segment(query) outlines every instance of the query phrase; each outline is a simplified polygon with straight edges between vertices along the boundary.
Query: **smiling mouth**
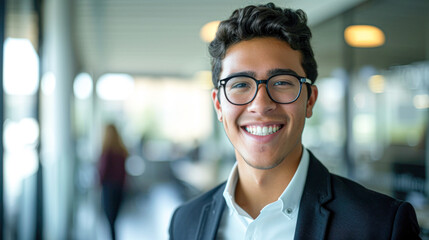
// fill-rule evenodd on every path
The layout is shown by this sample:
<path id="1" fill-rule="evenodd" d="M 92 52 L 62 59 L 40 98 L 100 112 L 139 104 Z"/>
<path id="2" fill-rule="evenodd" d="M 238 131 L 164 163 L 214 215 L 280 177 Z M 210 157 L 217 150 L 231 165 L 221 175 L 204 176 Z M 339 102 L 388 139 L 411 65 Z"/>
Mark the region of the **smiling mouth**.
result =
<path id="1" fill-rule="evenodd" d="M 282 128 L 282 125 L 275 124 L 277 125 L 259 126 L 245 126 L 244 129 L 249 133 L 253 135 L 260 136 L 266 136 L 274 133 L 278 131 Z"/>

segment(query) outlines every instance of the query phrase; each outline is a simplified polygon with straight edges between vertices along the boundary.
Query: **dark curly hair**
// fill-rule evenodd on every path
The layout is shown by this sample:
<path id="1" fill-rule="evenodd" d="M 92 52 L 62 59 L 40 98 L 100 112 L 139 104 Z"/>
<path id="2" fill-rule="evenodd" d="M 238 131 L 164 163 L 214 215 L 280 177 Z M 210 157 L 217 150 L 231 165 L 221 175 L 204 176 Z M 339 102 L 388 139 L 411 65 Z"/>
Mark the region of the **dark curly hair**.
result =
<path id="1" fill-rule="evenodd" d="M 292 49 L 300 51 L 302 55 L 302 66 L 308 78 L 314 83 L 318 75 L 317 68 L 317 64 L 314 58 L 314 54 L 310 44 L 311 32 L 307 24 L 307 16 L 303 10 L 282 9 L 276 6 L 272 3 L 255 6 L 253 5 L 238 9 L 233 12 L 230 18 L 221 22 L 217 31 L 215 39 L 209 45 L 208 49 L 211 56 L 212 74 L 212 80 L 216 89 L 222 69 L 222 60 L 224 59 L 227 49 L 232 45 L 244 40 L 248 40 L 258 37 L 274 37 L 288 43 Z"/>

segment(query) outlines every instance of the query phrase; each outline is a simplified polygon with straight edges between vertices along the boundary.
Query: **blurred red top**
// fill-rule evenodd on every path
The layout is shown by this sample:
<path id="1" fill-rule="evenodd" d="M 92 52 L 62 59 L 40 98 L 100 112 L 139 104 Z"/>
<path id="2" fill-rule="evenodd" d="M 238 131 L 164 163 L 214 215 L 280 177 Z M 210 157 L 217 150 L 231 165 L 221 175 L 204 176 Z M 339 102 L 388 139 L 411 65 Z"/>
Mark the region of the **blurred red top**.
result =
<path id="1" fill-rule="evenodd" d="M 108 151 L 103 152 L 100 158 L 99 171 L 101 184 L 105 184 L 107 183 L 124 185 L 126 176 L 125 165 L 126 156 L 122 153 L 118 153 L 111 150 L 106 150 Z"/>

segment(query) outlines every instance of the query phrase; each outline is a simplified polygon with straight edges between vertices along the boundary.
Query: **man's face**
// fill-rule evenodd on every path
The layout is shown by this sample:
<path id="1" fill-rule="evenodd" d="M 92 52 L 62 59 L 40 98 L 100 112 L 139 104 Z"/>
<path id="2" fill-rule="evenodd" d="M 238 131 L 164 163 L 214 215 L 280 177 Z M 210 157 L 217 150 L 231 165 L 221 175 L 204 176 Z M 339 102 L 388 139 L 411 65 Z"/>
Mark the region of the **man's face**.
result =
<path id="1" fill-rule="evenodd" d="M 289 104 L 277 104 L 270 99 L 267 93 L 265 84 L 261 84 L 254 100 L 247 105 L 239 106 L 231 104 L 225 97 L 222 88 L 213 91 L 212 96 L 218 118 L 223 123 L 225 131 L 235 149 L 238 163 L 245 163 L 250 166 L 259 169 L 271 169 L 279 165 L 291 156 L 300 157 L 301 151 L 301 137 L 306 117 L 311 117 L 313 107 L 317 97 L 317 88 L 312 86 L 313 93 L 308 101 L 307 86 L 303 84 L 301 93 L 297 101 Z M 250 40 L 237 43 L 229 48 L 222 63 L 221 79 L 237 73 L 245 72 L 260 80 L 268 79 L 270 71 L 281 69 L 290 70 L 301 76 L 306 76 L 301 64 L 301 53 L 292 49 L 286 42 L 273 38 L 255 38 Z M 273 129 L 268 135 L 262 136 L 253 134 L 245 129 L 259 128 Z M 217 99 L 219 93 L 220 103 Z"/>

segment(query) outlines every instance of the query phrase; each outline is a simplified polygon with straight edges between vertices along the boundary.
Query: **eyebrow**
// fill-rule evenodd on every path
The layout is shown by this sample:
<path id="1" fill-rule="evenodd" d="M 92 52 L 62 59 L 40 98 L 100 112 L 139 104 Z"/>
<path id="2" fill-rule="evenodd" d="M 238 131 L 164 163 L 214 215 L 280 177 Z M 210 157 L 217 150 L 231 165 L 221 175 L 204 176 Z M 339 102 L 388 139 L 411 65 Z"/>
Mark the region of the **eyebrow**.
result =
<path id="1" fill-rule="evenodd" d="M 267 76 L 269 77 L 274 75 L 285 74 L 290 74 L 299 76 L 296 72 L 291 69 L 276 68 L 267 71 Z M 227 78 L 237 76 L 249 76 L 255 78 L 256 78 L 256 73 L 252 71 L 243 71 L 239 72 L 233 73 L 227 76 Z"/>
<path id="2" fill-rule="evenodd" d="M 252 71 L 241 71 L 243 72 L 239 72 L 233 73 L 227 76 L 227 78 L 237 76 L 249 76 L 255 78 L 256 78 L 256 73 Z"/>
<path id="3" fill-rule="evenodd" d="M 291 74 L 299 76 L 296 72 L 291 69 L 287 69 L 275 68 L 277 69 L 272 69 L 267 72 L 268 74 L 266 75 L 271 76 L 281 74 Z"/>

